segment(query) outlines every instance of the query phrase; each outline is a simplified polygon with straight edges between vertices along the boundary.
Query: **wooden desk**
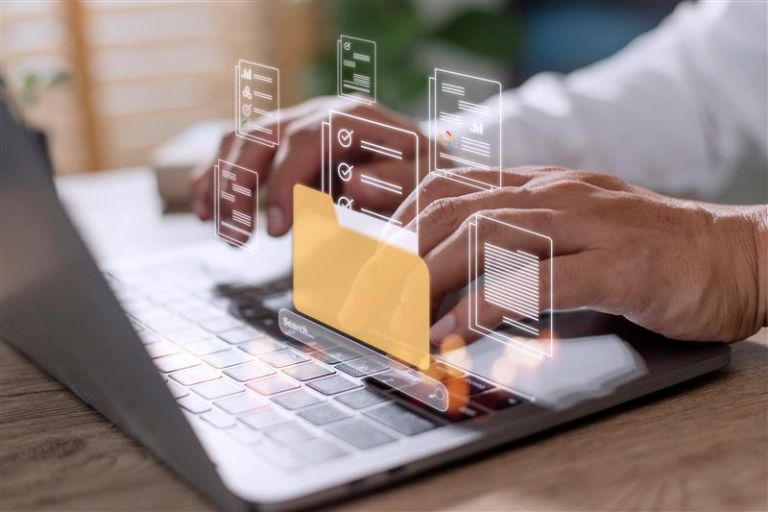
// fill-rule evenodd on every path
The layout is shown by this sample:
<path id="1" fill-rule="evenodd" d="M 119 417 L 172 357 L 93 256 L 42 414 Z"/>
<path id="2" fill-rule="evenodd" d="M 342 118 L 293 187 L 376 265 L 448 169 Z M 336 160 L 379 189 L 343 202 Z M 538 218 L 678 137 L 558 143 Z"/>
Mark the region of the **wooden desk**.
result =
<path id="1" fill-rule="evenodd" d="M 494 453 L 339 506 L 347 510 L 751 510 L 768 510 L 768 333 L 765 329 L 751 340 L 734 345 L 732 365 L 727 369 L 509 447 L 496 449 Z M 0 342 L 0 510 L 211 510 L 211 506 L 142 448 L 6 344 Z M 117 187 L 122 195 L 147 194 L 143 211 L 131 200 L 131 224 L 138 240 L 129 245 L 119 240 L 99 248 L 100 255 L 113 256 L 150 248 L 159 228 L 174 232 L 178 243 L 209 235 L 209 229 L 183 217 L 165 218 L 158 227 L 158 206 L 151 201 L 152 182 L 146 171 L 65 181 L 61 192 L 71 205 L 90 197 L 102 199 Z M 87 216 L 88 209 L 75 208 L 75 217 Z M 92 220 L 83 219 L 87 229 L 99 230 Z M 151 233 L 143 229 L 152 223 L 155 227 Z"/>

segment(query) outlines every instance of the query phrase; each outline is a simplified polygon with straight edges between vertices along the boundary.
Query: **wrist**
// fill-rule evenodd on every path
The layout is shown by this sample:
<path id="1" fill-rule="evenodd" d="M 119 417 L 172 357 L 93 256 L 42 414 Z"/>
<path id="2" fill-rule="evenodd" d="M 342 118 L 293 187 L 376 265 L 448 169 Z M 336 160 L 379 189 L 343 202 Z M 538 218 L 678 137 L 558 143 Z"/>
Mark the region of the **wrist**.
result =
<path id="1" fill-rule="evenodd" d="M 754 227 L 754 231 L 756 266 L 758 282 L 758 313 L 761 317 L 759 323 L 759 327 L 764 327 L 768 326 L 768 206 L 761 205 L 754 208 L 750 215 Z"/>
<path id="2" fill-rule="evenodd" d="M 719 250 L 714 253 L 725 265 L 720 267 L 725 271 L 721 276 L 730 275 L 725 281 L 720 281 L 720 286 L 730 290 L 726 296 L 724 311 L 731 311 L 722 317 L 724 330 L 721 339 L 728 341 L 736 341 L 745 339 L 757 332 L 768 323 L 768 220 L 765 205 L 755 206 L 734 206 L 716 205 L 711 212 L 715 212 L 715 226 L 714 239 L 719 240 Z"/>

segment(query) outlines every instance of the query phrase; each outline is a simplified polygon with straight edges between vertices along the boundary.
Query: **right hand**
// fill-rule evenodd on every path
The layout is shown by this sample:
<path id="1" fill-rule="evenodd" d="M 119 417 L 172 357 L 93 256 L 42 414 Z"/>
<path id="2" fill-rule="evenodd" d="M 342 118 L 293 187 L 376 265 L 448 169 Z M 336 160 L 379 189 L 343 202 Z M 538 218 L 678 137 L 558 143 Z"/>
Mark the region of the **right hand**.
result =
<path id="1" fill-rule="evenodd" d="M 192 195 L 193 209 L 203 221 L 213 217 L 213 166 L 218 159 L 223 159 L 257 172 L 260 180 L 259 188 L 267 187 L 267 232 L 273 236 L 283 235 L 290 229 L 292 222 L 292 202 L 293 186 L 298 183 L 313 186 L 318 183 L 321 170 L 321 123 L 328 120 L 329 110 L 340 111 L 369 120 L 409 130 L 420 135 L 419 147 L 425 149 L 420 155 L 404 155 L 403 161 L 393 164 L 388 160 L 366 159 L 366 173 L 378 175 L 403 186 L 404 198 L 414 186 L 412 173 L 413 160 L 426 157 L 426 140 L 415 123 L 381 106 L 358 104 L 336 97 L 320 97 L 282 110 L 279 128 L 282 135 L 280 145 L 274 148 L 248 141 L 232 132 L 223 137 L 216 157 L 193 172 Z M 355 200 L 356 204 L 379 211 L 393 211 L 400 201 L 393 201 L 392 194 L 372 194 L 369 187 L 361 186 L 359 173 L 353 173 L 353 178 L 343 184 L 343 194 Z M 391 130 L 372 130 L 370 123 L 360 123 L 356 130 L 381 143 L 398 144 L 390 139 Z M 255 197 L 240 199 L 251 203 L 238 205 L 239 210 L 254 211 Z M 249 184 L 253 192 L 256 186 L 255 182 Z M 361 158 L 361 155 L 350 155 L 350 158 Z M 243 243 L 247 237 L 241 234 L 240 238 Z"/>

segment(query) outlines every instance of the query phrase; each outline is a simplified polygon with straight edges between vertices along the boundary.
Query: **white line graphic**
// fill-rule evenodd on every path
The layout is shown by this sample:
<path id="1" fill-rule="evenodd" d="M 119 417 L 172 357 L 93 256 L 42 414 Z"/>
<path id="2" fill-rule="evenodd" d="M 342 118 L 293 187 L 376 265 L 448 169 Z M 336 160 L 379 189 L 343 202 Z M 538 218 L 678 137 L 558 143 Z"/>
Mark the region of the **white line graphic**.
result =
<path id="1" fill-rule="evenodd" d="M 384 156 L 397 159 L 402 160 L 402 151 L 392 148 L 376 144 L 366 140 L 362 140 L 360 144 L 361 149 L 363 149 L 377 153 Z"/>
<path id="2" fill-rule="evenodd" d="M 378 218 L 387 222 L 390 222 L 400 226 L 403 224 L 399 221 L 374 211 L 361 207 L 360 210 L 365 213 Z"/>
<path id="3" fill-rule="evenodd" d="M 393 183 L 385 181 L 363 173 L 361 173 L 361 182 L 399 195 L 403 195 L 402 187 Z"/>

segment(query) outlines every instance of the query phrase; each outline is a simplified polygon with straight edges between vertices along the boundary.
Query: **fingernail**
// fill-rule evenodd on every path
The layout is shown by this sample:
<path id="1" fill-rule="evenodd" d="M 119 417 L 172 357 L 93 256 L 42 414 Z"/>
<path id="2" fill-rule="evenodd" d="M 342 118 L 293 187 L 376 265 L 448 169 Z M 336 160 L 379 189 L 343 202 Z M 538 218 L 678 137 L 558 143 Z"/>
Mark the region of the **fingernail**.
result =
<path id="1" fill-rule="evenodd" d="M 208 217 L 208 209 L 206 205 L 203 201 L 194 201 L 194 208 L 196 215 L 200 218 L 204 220 Z"/>
<path id="2" fill-rule="evenodd" d="M 285 231 L 285 217 L 282 211 L 279 207 L 275 206 L 270 206 L 267 211 L 267 215 L 268 229 L 269 233 L 273 235 L 281 233 Z"/>
<path id="3" fill-rule="evenodd" d="M 444 338 L 453 332 L 456 327 L 456 319 L 454 315 L 449 313 L 442 318 L 431 327 L 430 332 L 430 341 L 433 343 L 439 343 Z"/>

